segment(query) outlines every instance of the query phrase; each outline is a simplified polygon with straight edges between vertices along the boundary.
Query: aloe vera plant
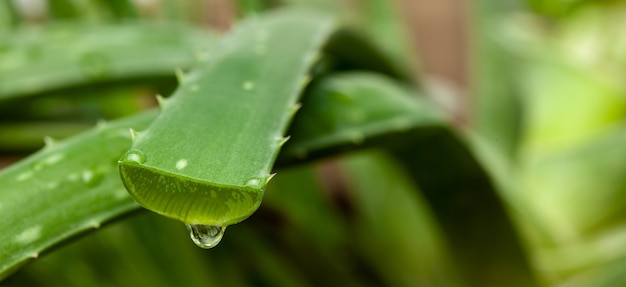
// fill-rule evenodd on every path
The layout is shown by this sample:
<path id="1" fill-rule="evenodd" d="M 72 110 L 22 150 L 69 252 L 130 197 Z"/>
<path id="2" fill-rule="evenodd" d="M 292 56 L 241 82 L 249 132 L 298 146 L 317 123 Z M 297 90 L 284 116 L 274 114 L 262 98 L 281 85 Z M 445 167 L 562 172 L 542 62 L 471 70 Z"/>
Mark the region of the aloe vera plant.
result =
<path id="1" fill-rule="evenodd" d="M 563 54 L 558 33 L 547 50 L 537 34 L 524 34 L 533 17 L 516 15 L 514 10 L 489 0 L 478 1 L 472 10 L 478 69 L 471 69 L 477 100 L 475 122 L 460 132 L 447 120 L 448 116 L 410 83 L 415 77 L 402 34 L 402 22 L 393 12 L 394 3 L 383 1 L 238 1 L 227 14 L 243 16 L 241 21 L 219 19 L 222 32 L 229 20 L 239 22 L 223 36 L 169 21 L 201 23 L 208 7 L 203 1 L 51 1 L 37 19 L 20 0 L 0 4 L 0 166 L 39 147 L 44 134 L 64 137 L 95 123 L 97 118 L 111 119 L 135 113 L 132 117 L 104 121 L 87 131 L 60 141 L 46 137 L 46 147 L 0 172 L 0 276 L 8 286 L 80 286 L 91 285 L 132 286 L 498 286 L 622 286 L 624 265 L 622 205 L 623 191 L 623 89 L 616 78 L 603 79 L 607 72 L 590 77 L 592 57 L 580 63 L 568 60 L 598 39 L 588 30 L 567 30 Z M 227 225 L 230 235 L 210 253 L 195 248 L 180 221 L 188 225 L 193 239 L 202 247 L 215 246 Z M 134 211 L 143 211 L 142 206 L 167 217 L 147 212 L 124 218 L 109 228 L 99 228 Z M 283 3 L 296 3 L 303 9 L 263 12 Z M 618 71 L 624 55 L 616 53 L 610 66 Z M 576 96 L 570 104 L 555 96 L 560 93 Z M 75 244 L 65 244 L 80 234 L 91 234 Z M 599 21 L 593 12 L 580 19 L 587 21 Z M 334 17 L 305 9 L 316 6 Z M 153 103 L 161 108 L 143 112 Z M 581 203 L 596 203 L 581 211 Z M 36 263 L 21 269 L 24 264 L 37 258 Z M 590 177 L 598 168 L 607 172 Z M 606 18 L 621 14 L 618 8 Z M 513 65 L 524 69 L 502 70 Z"/>
<path id="2" fill-rule="evenodd" d="M 145 207 L 160 214 L 180 220 L 189 225 L 193 236 L 201 246 L 212 247 L 215 242 L 202 243 L 202 233 L 211 232 L 211 227 L 220 229 L 206 239 L 219 236 L 225 227 L 249 217 L 260 205 L 264 188 L 271 177 L 272 164 L 280 148 L 287 139 L 284 134 L 288 124 L 298 107 L 297 98 L 307 81 L 307 73 L 324 41 L 329 35 L 332 23 L 326 16 L 310 13 L 276 13 L 241 23 L 236 32 L 223 41 L 221 46 L 204 66 L 183 77 L 181 86 L 171 98 L 161 100 L 162 112 L 146 131 L 136 132 L 132 148 L 120 159 L 120 173 L 125 185 L 135 200 Z M 291 38 L 290 43 L 280 43 L 281 36 Z M 234 96 L 243 100 L 233 101 Z"/>
<path id="3" fill-rule="evenodd" d="M 130 136 L 127 131 L 128 127 L 141 128 L 147 125 L 154 116 L 154 113 L 146 113 L 133 118 L 109 124 L 104 124 L 89 132 L 66 141 L 56 143 L 52 140 L 48 140 L 48 145 L 38 153 L 2 172 L 0 179 L 3 183 L 0 195 L 3 199 L 0 207 L 5 219 L 0 223 L 3 239 L 0 254 L 0 277 L 4 277 L 30 259 L 37 258 L 41 252 L 69 237 L 89 229 L 96 228 L 112 217 L 136 208 L 136 203 L 131 200 L 119 182 L 115 159 L 111 156 L 121 156 L 130 144 Z M 55 199 L 66 199 L 56 205 L 65 211 L 61 215 L 48 206 Z M 16 221 L 24 224 L 15 225 Z"/>

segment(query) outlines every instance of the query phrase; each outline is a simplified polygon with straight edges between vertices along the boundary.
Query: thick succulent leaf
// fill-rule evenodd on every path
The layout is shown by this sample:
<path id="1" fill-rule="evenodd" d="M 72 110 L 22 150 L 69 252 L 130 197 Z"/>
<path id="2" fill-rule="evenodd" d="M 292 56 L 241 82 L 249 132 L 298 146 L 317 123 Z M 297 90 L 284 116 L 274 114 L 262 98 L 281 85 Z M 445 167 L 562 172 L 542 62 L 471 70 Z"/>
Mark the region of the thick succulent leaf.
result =
<path id="1" fill-rule="evenodd" d="M 427 133 L 415 131 L 413 143 L 395 151 L 396 156 L 407 168 L 423 192 L 424 197 L 431 207 L 446 236 L 459 269 L 469 286 L 538 286 L 518 235 L 504 202 L 492 179 L 483 167 L 483 163 L 475 156 L 466 140 L 448 128 L 442 127 Z"/>
<path id="2" fill-rule="evenodd" d="M 102 223 L 129 210 L 136 209 L 137 205 L 127 194 L 120 182 L 115 157 L 121 156 L 131 143 L 128 127 L 141 128 L 147 126 L 154 117 L 155 112 L 141 114 L 135 117 L 100 126 L 88 132 L 59 143 L 50 142 L 47 147 L 24 160 L 3 170 L 0 174 L 0 180 L 3 184 L 0 188 L 0 212 L 3 219 L 0 223 L 0 279 L 30 259 L 38 257 L 40 253 L 63 240 L 86 230 L 99 227 Z"/>
<path id="3" fill-rule="evenodd" d="M 193 56 L 203 57 L 214 41 L 214 37 L 209 33 L 180 25 L 133 22 L 106 25 L 84 24 L 79 26 L 69 22 L 39 27 L 25 27 L 0 35 L 0 100 L 23 95 L 30 95 L 48 91 L 98 83 L 106 83 L 133 78 L 143 78 L 171 76 L 176 68 L 190 68 L 197 60 Z"/>
<path id="4" fill-rule="evenodd" d="M 259 206 L 278 151 L 285 141 L 284 134 L 297 106 L 297 100 L 306 83 L 309 70 L 332 30 L 332 18 L 313 12 L 284 10 L 245 20 L 221 43 L 207 63 L 184 78 L 181 85 L 171 98 L 162 101 L 162 112 L 149 128 L 137 134 L 132 147 L 120 160 L 120 174 L 125 185 L 132 197 L 144 207 L 165 216 L 180 220 L 187 224 L 226 226 L 239 222 L 251 215 Z"/>
<path id="5" fill-rule="evenodd" d="M 92 125 L 88 123 L 72 122 L 25 122 L 15 123 L 9 122 L 7 123 L 0 123 L 0 150 L 7 151 L 24 151 L 35 150 L 43 146 L 42 135 L 44 134 L 51 138 L 65 138 L 76 134 L 82 131 L 89 129 Z"/>
<path id="6" fill-rule="evenodd" d="M 41 226 L 41 231 L 36 233 L 38 240 L 16 245 L 15 239 L 21 236 L 22 230 L 4 229 L 2 250 L 7 250 L 1 259 L 2 267 L 0 271 L 1 277 L 5 277 L 25 262 L 56 244 L 104 221 L 110 220 L 138 207 L 128 196 L 122 196 L 121 191 L 123 187 L 119 177 L 103 163 L 112 163 L 118 160 L 122 150 L 127 150 L 131 144 L 128 127 L 143 131 L 157 115 L 157 111 L 149 111 L 132 118 L 119 120 L 51 146 L 29 157 L 23 161 L 0 172 L 0 180 L 8 183 L 1 188 L 2 206 L 0 213 L 6 225 L 16 227 L 16 222 L 21 222 L 18 226 Z M 33 164 L 47 159 L 54 154 L 65 154 L 62 161 L 54 162 L 54 166 L 46 173 L 30 173 L 35 168 L 41 169 L 40 165 Z M 92 174 L 88 171 L 82 174 L 84 167 L 107 167 L 106 170 L 98 170 L 99 174 L 106 179 L 93 186 L 86 185 L 80 181 L 82 176 L 90 182 Z M 310 135 L 302 134 L 313 142 L 319 142 L 316 132 Z M 62 179 L 69 182 L 62 186 L 47 183 Z M 42 207 L 47 205 L 68 206 L 61 209 L 49 209 Z M 314 149 L 317 145 L 308 145 L 305 140 L 295 139 L 293 140 Z M 351 115 L 350 109 L 359 105 L 347 105 L 345 113 Z M 17 181 L 19 175 L 29 176 L 29 180 Z M 320 119 L 327 115 L 312 115 L 314 119 Z M 18 205 L 23 213 L 14 213 Z M 37 198 L 45 198 L 45 202 L 38 203 Z M 63 216 L 63 222 L 57 221 L 57 216 Z M 97 151 L 97 157 L 93 156 L 90 150 Z M 316 107 L 309 101 L 308 108 Z M 93 206 L 89 203 L 95 201 L 99 204 Z M 24 205 L 20 202 L 29 202 L 33 204 Z M 364 130 L 361 135 L 370 136 Z M 67 170 L 81 169 L 68 173 Z M 317 154 L 314 150 L 306 153 Z M 119 138 L 108 136 L 117 134 Z M 80 222 L 87 222 L 92 225 L 86 225 Z M 64 210 L 76 211 L 77 213 L 68 212 Z M 73 181 L 69 181 L 70 174 Z M 43 209 L 46 213 L 40 214 Z"/>
<path id="7" fill-rule="evenodd" d="M 285 146 L 279 157 L 280 163 L 293 162 L 308 158 L 317 158 L 360 147 L 379 144 L 394 145 L 414 128 L 426 130 L 446 124 L 443 115 L 427 98 L 417 96 L 413 90 L 386 76 L 369 72 L 346 72 L 333 75 L 316 83 L 303 101 L 303 110 L 298 113 L 290 129 L 292 138 Z"/>
<path id="8" fill-rule="evenodd" d="M 346 73 L 321 81 L 314 87 L 304 103 L 306 108 L 298 116 L 292 127 L 294 140 L 286 145 L 281 157 L 287 162 L 300 158 L 318 157 L 336 153 L 349 148 L 384 145 L 392 149 L 399 160 L 403 162 L 423 192 L 426 200 L 433 210 L 436 218 L 442 226 L 458 265 L 470 286 L 499 286 L 513 279 L 520 286 L 535 286 L 534 280 L 520 242 L 500 195 L 489 176 L 464 139 L 451 130 L 434 107 L 423 98 L 414 97 L 395 82 L 386 78 L 373 74 Z M 498 238 L 498 245 L 494 244 L 493 238 Z"/>
<path id="9" fill-rule="evenodd" d="M 351 216 L 351 233 L 356 238 L 353 242 L 358 253 L 362 254 L 384 280 L 385 286 L 463 286 L 461 279 L 452 266 L 443 235 L 437 226 L 432 213 L 421 196 L 419 190 L 402 169 L 390 156 L 380 152 L 359 153 L 338 161 L 347 178 L 352 208 L 355 214 Z"/>

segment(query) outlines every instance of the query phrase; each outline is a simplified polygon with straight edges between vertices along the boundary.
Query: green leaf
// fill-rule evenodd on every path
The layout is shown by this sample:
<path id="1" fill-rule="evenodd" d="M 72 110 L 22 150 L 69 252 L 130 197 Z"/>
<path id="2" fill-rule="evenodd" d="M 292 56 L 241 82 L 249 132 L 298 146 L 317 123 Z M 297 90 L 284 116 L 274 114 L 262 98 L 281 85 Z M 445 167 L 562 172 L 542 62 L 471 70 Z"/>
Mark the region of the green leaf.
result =
<path id="1" fill-rule="evenodd" d="M 234 1 L 236 5 L 239 17 L 243 18 L 248 16 L 255 15 L 261 12 L 266 9 L 268 5 L 268 1 L 256 0 L 236 0 L 238 1 Z"/>
<path id="2" fill-rule="evenodd" d="M 464 139 L 448 128 L 442 127 L 432 131 L 429 135 L 415 134 L 413 143 L 395 151 L 396 157 L 403 162 L 422 190 L 425 198 L 431 207 L 447 238 L 460 270 L 470 286 L 537 286 L 517 232 L 505 205 L 492 179 L 483 167 L 481 161 L 475 157 L 468 144 Z"/>
<path id="3" fill-rule="evenodd" d="M 65 0 L 55 0 L 53 1 L 47 1 L 49 8 L 50 16 L 55 19 L 74 19 L 80 17 L 80 13 L 76 4 L 75 1 Z"/>
<path id="4" fill-rule="evenodd" d="M 411 97 L 411 93 L 392 80 L 373 74 L 346 73 L 322 80 L 314 87 L 304 103 L 306 109 L 299 113 L 293 125 L 293 141 L 287 144 L 281 154 L 282 162 L 292 162 L 300 158 L 316 158 L 359 147 L 382 145 L 388 147 L 406 167 L 421 189 L 437 220 L 442 226 L 463 277 L 472 286 L 500 286 L 513 280 L 517 286 L 532 286 L 536 285 L 518 236 L 497 189 L 492 184 L 492 179 L 475 156 L 468 143 L 448 126 L 434 107 L 423 98 Z M 492 238 L 498 238 L 498 244 L 494 245 Z"/>
<path id="5" fill-rule="evenodd" d="M 386 76 L 369 72 L 345 72 L 334 74 L 321 80 L 313 86 L 303 101 L 303 110 L 298 113 L 290 129 L 292 138 L 285 146 L 278 159 L 282 163 L 295 162 L 307 158 L 316 158 L 330 155 L 360 147 L 383 144 L 392 146 L 396 143 L 401 142 L 408 132 L 414 129 L 427 130 L 445 123 L 442 113 L 429 101 L 408 87 Z"/>
<path id="6" fill-rule="evenodd" d="M 421 198 L 419 190 L 398 163 L 387 154 L 369 151 L 344 158 L 338 162 L 347 177 L 352 207 L 355 214 L 351 216 L 351 233 L 356 238 L 353 242 L 358 252 L 363 255 L 385 281 L 385 286 L 459 286 L 460 277 L 453 269 L 444 239 L 425 201 Z"/>
<path id="7" fill-rule="evenodd" d="M 3 276 L 33 255 L 87 228 L 80 222 L 97 222 L 110 219 L 137 207 L 127 196 L 118 201 L 115 196 L 122 188 L 121 183 L 109 168 L 104 178 L 112 181 L 106 185 L 100 184 L 92 188 L 79 180 L 61 189 L 44 188 L 47 183 L 60 179 L 68 181 L 78 176 L 85 177 L 89 181 L 92 177 L 89 172 L 84 174 L 85 167 L 97 166 L 103 162 L 113 163 L 120 155 L 121 151 L 130 147 L 130 140 L 126 138 L 128 126 L 143 130 L 155 116 L 153 112 L 139 117 L 112 123 L 104 127 L 53 146 L 0 173 L 0 181 L 9 183 L 14 182 L 1 192 L 5 208 L 0 209 L 1 214 L 12 229 L 2 227 L 6 231 L 0 241 L 11 247 L 0 246 L 0 250 L 13 250 L 20 253 L 7 252 L 1 260 Z M 391 145 L 409 136 L 417 141 L 424 136 L 416 136 L 415 132 L 431 135 L 434 128 L 441 127 L 442 119 L 438 112 L 423 98 L 413 97 L 412 92 L 393 80 L 371 73 L 350 74 L 340 74 L 320 81 L 305 100 L 304 107 L 292 124 L 293 140 L 291 147 L 286 146 L 281 153 L 282 165 L 300 161 L 297 156 L 301 153 L 308 154 L 310 159 L 333 154 L 349 148 L 355 148 L 378 144 Z M 25 231 L 13 229 L 22 226 L 37 225 L 47 232 L 40 234 L 43 241 L 25 245 L 12 245 L 15 238 L 25 236 L 20 234 Z M 15 178 L 28 176 L 38 162 L 50 161 L 49 156 L 61 153 L 65 154 L 64 160 L 55 163 L 47 173 L 33 173 L 29 181 L 17 182 Z M 58 209 L 44 209 L 43 204 L 67 206 L 64 210 L 81 210 L 86 208 L 85 212 L 72 217 L 65 213 L 63 225 L 53 229 L 57 224 Z M 108 206 L 108 211 L 103 215 L 89 204 L 98 197 L 98 206 Z M 22 213 L 16 213 L 6 206 L 20 206 Z M 107 135 L 116 134 L 122 138 L 112 141 Z M 90 150 L 98 151 L 95 159 Z M 19 225 L 11 224 L 18 220 L 24 223 Z M 46 202 L 39 202 L 36 198 L 44 198 Z M 24 200 L 35 204 L 23 205 Z M 310 133 L 295 131 L 305 131 L 310 128 Z M 41 210 L 48 211 L 40 216 Z M 23 190 L 33 190 L 24 194 Z M 22 255 L 8 257 L 13 254 Z"/>
<path id="8" fill-rule="evenodd" d="M 218 269 L 217 265 L 225 264 L 216 252 L 212 252 L 210 260 L 205 260 L 207 254 L 199 251 L 197 247 L 191 243 L 184 227 L 177 222 L 149 212 L 135 214 L 63 247 L 25 267 L 7 279 L 4 284 L 14 286 L 80 286 L 148 286 L 163 287 L 181 284 L 185 286 L 215 286 L 217 282 L 225 284 L 225 273 Z M 227 268 L 237 269 L 237 265 L 227 264 Z"/>
<path id="9" fill-rule="evenodd" d="M 162 112 L 147 130 L 138 133 L 131 149 L 120 161 L 120 174 L 125 185 L 132 197 L 145 208 L 188 224 L 227 226 L 241 221 L 249 216 L 258 208 L 275 159 L 280 148 L 286 140 L 284 136 L 287 126 L 297 107 L 296 102 L 307 80 L 307 74 L 324 42 L 329 36 L 332 26 L 331 18 L 316 13 L 301 11 L 280 11 L 244 21 L 224 41 L 205 65 L 182 79 L 182 84 L 172 97 L 162 102 Z"/>
<path id="10" fill-rule="evenodd" d="M 360 19 L 360 26 L 364 27 L 363 29 L 385 54 L 386 56 L 390 58 L 394 68 L 402 74 L 412 76 L 417 70 L 417 54 L 410 42 L 409 32 L 406 19 L 401 11 L 399 11 L 401 2 L 397 1 L 377 0 L 361 0 L 359 4 L 363 7 L 362 19 Z M 406 79 L 413 80 L 411 77 Z"/>
<path id="11" fill-rule="evenodd" d="M 35 150 L 42 147 L 44 143 L 41 139 L 46 136 L 53 138 L 65 138 L 88 129 L 93 125 L 87 123 L 73 122 L 36 122 L 0 123 L 0 150 L 23 151 Z"/>
<path id="12" fill-rule="evenodd" d="M 98 2 L 109 10 L 113 17 L 117 19 L 133 19 L 138 18 L 138 13 L 136 5 L 134 1 L 128 0 L 99 0 Z"/>
<path id="13" fill-rule="evenodd" d="M 626 182 L 624 178 L 626 171 L 626 135 L 624 131 L 626 125 L 623 121 L 622 124 L 583 144 L 547 154 L 535 155 L 524 162 L 524 181 L 526 189 L 526 196 L 542 219 L 542 223 L 546 226 L 545 231 L 552 240 L 551 244 L 572 244 L 582 239 L 587 234 L 600 230 L 618 222 L 622 222 L 626 214 Z"/>
<path id="14" fill-rule="evenodd" d="M 206 50 L 212 46 L 214 38 L 211 34 L 180 25 L 133 22 L 121 24 L 99 25 L 90 24 L 60 23 L 42 27 L 20 28 L 0 36 L 0 100 L 73 87 L 90 85 L 96 83 L 109 83 L 122 80 L 171 77 L 176 68 L 186 69 L 205 57 Z"/>
<path id="15" fill-rule="evenodd" d="M 0 4 L 0 34 L 10 31 L 12 27 L 17 25 L 18 21 L 18 17 L 14 5 L 11 1 L 2 1 Z"/>
<path id="16" fill-rule="evenodd" d="M 0 212 L 3 219 L 0 223 L 0 245 L 0 279 L 4 277 L 24 263 L 63 240 L 82 232 L 99 226 L 112 218 L 137 207 L 123 188 L 119 179 L 115 157 L 121 156 L 131 143 L 128 127 L 143 128 L 154 118 L 155 112 L 141 114 L 135 117 L 101 125 L 97 128 L 62 142 L 56 143 L 50 142 L 48 146 L 35 154 L 20 162 L 7 168 L 0 173 L 0 180 L 3 184 L 0 190 Z"/>
<path id="17" fill-rule="evenodd" d="M 504 48 L 499 38 L 503 15 L 512 14 L 518 7 L 518 0 L 507 1 L 493 0 L 477 0 L 471 2 L 471 30 L 472 44 L 471 51 L 473 60 L 476 64 L 471 66 L 471 73 L 475 103 L 472 112 L 474 130 L 488 140 L 492 146 L 509 159 L 515 159 L 517 155 L 521 130 L 520 86 L 518 82 L 520 61 L 512 57 Z"/>

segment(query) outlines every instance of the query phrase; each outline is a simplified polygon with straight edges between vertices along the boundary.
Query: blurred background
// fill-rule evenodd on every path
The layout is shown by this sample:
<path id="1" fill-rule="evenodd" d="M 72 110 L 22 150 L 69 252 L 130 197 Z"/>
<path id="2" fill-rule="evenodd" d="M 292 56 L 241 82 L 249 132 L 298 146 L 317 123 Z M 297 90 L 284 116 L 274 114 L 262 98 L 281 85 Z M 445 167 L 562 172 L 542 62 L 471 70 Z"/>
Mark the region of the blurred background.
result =
<path id="1" fill-rule="evenodd" d="M 190 69 L 194 59 L 239 20 L 272 8 L 291 5 L 307 6 L 338 14 L 342 22 L 366 34 L 409 76 L 412 84 L 449 114 L 456 128 L 477 138 L 474 151 L 490 172 L 518 234 L 537 286 L 576 286 L 613 287 L 626 286 L 626 34 L 626 2 L 617 0 L 350 0 L 334 1 L 296 0 L 184 0 L 143 0 L 125 1 L 87 0 L 9 0 L 0 2 L 0 167 L 6 167 L 43 146 L 43 137 L 64 138 L 94 126 L 99 119 L 112 119 L 132 114 L 155 105 L 154 94 L 167 95 L 177 87 L 173 69 Z M 472 286 L 459 275 L 473 270 L 459 270 L 446 239 L 412 179 L 393 158 L 379 151 L 366 151 L 285 170 L 269 186 L 261 209 L 252 218 L 229 228 L 221 244 L 211 251 L 201 250 L 190 241 L 183 225 L 145 212 L 136 213 L 59 248 L 23 268 L 0 286 Z M 108 52 L 120 61 L 110 64 L 100 56 Z M 494 246 L 503 239 L 485 234 Z M 161 26 L 137 24 L 158 22 Z"/>

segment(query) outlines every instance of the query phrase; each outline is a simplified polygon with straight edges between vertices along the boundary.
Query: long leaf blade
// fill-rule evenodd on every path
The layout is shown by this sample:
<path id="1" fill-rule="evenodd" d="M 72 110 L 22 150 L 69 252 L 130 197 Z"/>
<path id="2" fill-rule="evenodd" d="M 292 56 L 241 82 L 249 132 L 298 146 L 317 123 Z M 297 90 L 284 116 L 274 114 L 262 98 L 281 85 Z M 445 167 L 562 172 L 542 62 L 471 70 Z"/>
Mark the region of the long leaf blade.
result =
<path id="1" fill-rule="evenodd" d="M 120 161 L 120 175 L 131 196 L 145 208 L 188 224 L 227 226 L 241 221 L 251 215 L 259 206 L 277 154 L 285 140 L 284 133 L 295 111 L 298 98 L 306 83 L 307 74 L 324 42 L 330 35 L 333 19 L 322 14 L 303 11 L 280 11 L 244 21 L 222 44 L 205 66 L 189 75 L 172 97 L 162 104 L 163 111 L 148 129 L 138 134 L 131 149 Z"/>
<path id="2" fill-rule="evenodd" d="M 0 191 L 0 212 L 3 219 L 0 223 L 0 246 L 0 280 L 30 259 L 38 257 L 40 253 L 63 240 L 86 230 L 99 227 L 103 223 L 120 214 L 138 208 L 122 187 L 117 173 L 115 157 L 120 157 L 132 142 L 128 133 L 128 127 L 141 128 L 147 126 L 156 113 L 152 112 L 105 125 L 57 144 L 52 144 L 24 160 L 0 172 Z"/>

